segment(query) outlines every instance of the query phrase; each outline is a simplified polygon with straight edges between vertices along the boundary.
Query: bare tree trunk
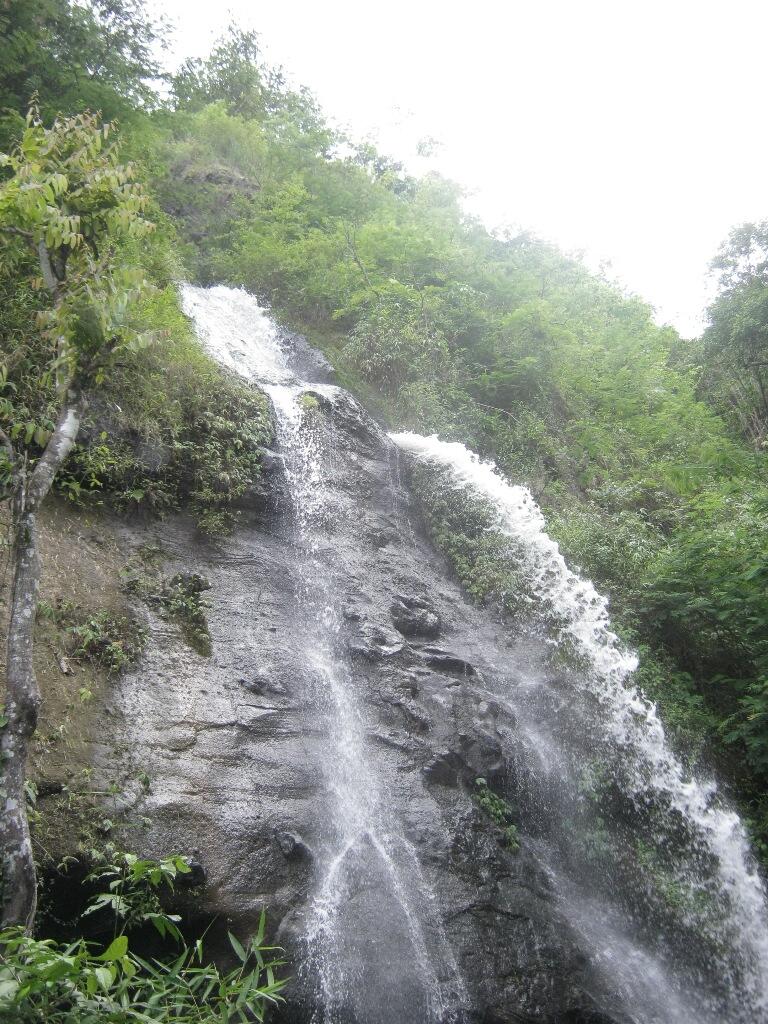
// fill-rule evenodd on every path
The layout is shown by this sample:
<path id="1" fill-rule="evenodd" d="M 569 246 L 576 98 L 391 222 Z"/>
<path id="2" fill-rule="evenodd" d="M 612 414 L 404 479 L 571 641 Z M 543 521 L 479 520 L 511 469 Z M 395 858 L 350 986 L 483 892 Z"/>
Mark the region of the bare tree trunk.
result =
<path id="1" fill-rule="evenodd" d="M 50 489 L 56 474 L 72 448 L 79 429 L 82 406 L 80 396 L 70 393 L 46 449 L 27 481 L 21 476 L 14 504 L 14 564 L 7 648 L 7 684 L 4 716 L 7 724 L 0 730 L 0 803 L 3 809 L 0 824 L 0 865 L 2 869 L 2 925 L 20 924 L 30 931 L 36 911 L 36 874 L 27 815 L 25 787 L 26 765 L 30 742 L 37 725 L 40 695 L 33 664 L 34 632 L 40 572 L 37 544 L 37 512 Z"/>
<path id="2" fill-rule="evenodd" d="M 22 924 L 30 930 L 36 909 L 36 876 L 26 809 L 25 778 L 29 741 L 36 728 L 40 696 L 33 668 L 33 636 L 39 576 L 35 514 L 23 512 L 16 527 L 14 542 L 14 569 L 8 637 L 6 717 L 7 724 L 0 734 L 0 756 L 2 760 L 2 778 L 0 794 L 3 804 L 3 820 L 0 826 L 3 890 L 2 925 Z"/>

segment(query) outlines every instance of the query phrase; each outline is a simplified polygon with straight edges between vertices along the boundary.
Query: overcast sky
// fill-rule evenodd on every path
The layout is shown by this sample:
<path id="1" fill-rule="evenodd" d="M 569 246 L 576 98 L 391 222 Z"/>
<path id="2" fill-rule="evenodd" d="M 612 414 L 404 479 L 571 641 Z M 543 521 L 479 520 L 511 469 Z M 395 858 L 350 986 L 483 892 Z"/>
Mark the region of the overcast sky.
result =
<path id="1" fill-rule="evenodd" d="M 608 260 L 615 278 L 656 306 L 658 320 L 674 323 L 686 336 L 698 333 L 706 297 L 707 264 L 731 227 L 746 220 L 768 219 L 768 132 L 766 126 L 767 0 L 612 0 L 478 0 L 453 6 L 442 0 L 386 0 L 380 3 L 346 0 L 271 0 L 266 4 L 247 0 L 151 0 L 176 22 L 174 59 L 204 55 L 230 20 L 261 32 L 267 59 L 283 65 L 294 82 L 310 86 L 332 119 L 359 137 L 373 136 L 382 149 L 419 171 L 433 166 L 470 190 L 469 204 L 491 226 L 507 224 L 529 228 L 569 250 L 583 250 L 591 266 Z M 416 156 L 416 144 L 427 136 L 441 143 L 429 163 Z"/>

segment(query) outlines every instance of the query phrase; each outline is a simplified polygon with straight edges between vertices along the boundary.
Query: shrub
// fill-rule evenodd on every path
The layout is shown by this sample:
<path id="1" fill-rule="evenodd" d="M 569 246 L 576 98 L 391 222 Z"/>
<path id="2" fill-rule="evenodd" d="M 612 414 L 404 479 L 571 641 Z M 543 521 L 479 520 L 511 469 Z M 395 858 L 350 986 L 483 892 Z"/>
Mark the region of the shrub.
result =
<path id="1" fill-rule="evenodd" d="M 475 779 L 475 787 L 472 795 L 479 808 L 485 813 L 487 817 L 497 825 L 501 831 L 504 844 L 510 852 L 518 852 L 520 847 L 519 834 L 514 819 L 514 810 L 507 800 L 492 791 L 488 785 L 487 780 L 483 777 Z"/>
<path id="2" fill-rule="evenodd" d="M 121 852 L 113 862 L 97 869 L 89 879 L 107 883 L 107 890 L 96 895 L 84 914 L 109 913 L 114 919 L 113 939 L 104 950 L 81 938 L 69 944 L 27 936 L 17 928 L 0 932 L 0 1023 L 7 1024 L 125 1024 L 152 1022 L 182 1024 L 263 1021 L 268 1008 L 278 1002 L 284 981 L 275 979 L 274 969 L 282 962 L 273 958 L 274 948 L 263 945 L 266 921 L 263 911 L 257 931 L 245 948 L 231 933 L 230 942 L 240 964 L 227 972 L 205 961 L 202 938 L 187 947 L 178 927 L 179 918 L 164 912 L 161 900 L 163 890 L 172 889 L 176 876 L 190 872 L 186 860 L 178 854 L 160 861 L 140 859 L 135 855 Z M 130 948 L 129 931 L 150 922 L 163 938 L 178 945 L 172 955 L 147 960 Z"/>
<path id="3" fill-rule="evenodd" d="M 110 673 L 119 673 L 135 663 L 146 643 L 147 631 L 135 619 L 106 610 L 88 612 L 69 602 L 58 600 L 54 605 L 41 601 L 38 610 L 38 615 L 50 621 L 63 631 L 68 655 L 76 660 L 87 660 L 102 666 Z"/>

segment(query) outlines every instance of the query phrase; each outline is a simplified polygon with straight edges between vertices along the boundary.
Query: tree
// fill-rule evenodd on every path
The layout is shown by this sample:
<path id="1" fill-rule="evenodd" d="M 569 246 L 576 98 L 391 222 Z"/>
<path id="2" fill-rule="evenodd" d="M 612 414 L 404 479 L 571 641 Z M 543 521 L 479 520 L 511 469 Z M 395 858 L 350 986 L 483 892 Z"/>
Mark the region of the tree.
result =
<path id="1" fill-rule="evenodd" d="M 80 111 L 87 108 L 101 110 L 105 118 L 134 117 L 135 111 L 156 107 L 159 101 L 153 83 L 164 76 L 154 53 L 165 40 L 166 26 L 149 15 L 142 0 L 87 0 L 81 3 L 70 0 L 6 0 L 0 6 L 0 149 L 17 140 L 24 127 L 24 114 L 33 95 L 37 95 L 44 118 L 52 118 L 59 111 Z"/>
<path id="2" fill-rule="evenodd" d="M 189 111 L 199 111 L 210 103 L 223 102 L 229 114 L 250 121 L 267 122 L 273 134 L 280 138 L 290 137 L 294 145 L 310 148 L 314 152 L 325 154 L 334 141 L 315 99 L 307 88 L 291 89 L 281 68 L 269 66 L 262 57 L 259 35 L 252 31 L 243 30 L 233 24 L 218 41 L 206 59 L 188 58 L 171 81 L 178 108 Z"/>
<path id="3" fill-rule="evenodd" d="M 768 437 L 768 221 L 757 224 L 746 224 L 734 230 L 712 264 L 712 269 L 718 271 L 721 293 L 708 310 L 710 323 L 702 340 L 702 353 L 704 361 L 704 385 L 735 420 L 740 430 L 758 448 L 763 447 Z"/>
<path id="4" fill-rule="evenodd" d="M 207 59 L 188 58 L 173 79 L 174 94 L 180 106 L 189 110 L 198 110 L 212 102 L 224 101 L 230 114 L 258 120 L 264 118 L 273 100 L 274 94 L 284 85 L 280 71 L 271 71 L 262 63 L 259 35 L 252 31 L 244 31 L 233 25 L 226 36 L 220 38 Z"/>
<path id="5" fill-rule="evenodd" d="M 7 647 L 7 692 L 0 736 L 0 864 L 2 868 L 2 923 L 31 925 L 36 907 L 36 882 L 25 803 L 25 773 L 29 743 L 36 727 L 40 696 L 33 668 L 34 627 L 40 571 L 37 546 L 37 516 L 57 473 L 74 445 L 89 390 L 101 383 L 119 353 L 138 350 L 153 340 L 130 329 L 129 311 L 132 301 L 145 286 L 140 274 L 120 266 L 119 239 L 146 235 L 155 226 L 144 217 L 149 200 L 143 186 L 135 181 L 133 167 L 119 164 L 117 144 L 110 141 L 111 127 L 89 112 L 57 120 L 47 129 L 32 108 L 19 146 L 9 155 L 0 155 L 0 163 L 10 174 L 0 185 L 0 272 L 13 272 L 27 287 L 39 289 L 45 297 L 39 304 L 36 326 L 26 343 L 4 352 L 0 375 L 0 483 L 13 515 L 12 585 Z"/>

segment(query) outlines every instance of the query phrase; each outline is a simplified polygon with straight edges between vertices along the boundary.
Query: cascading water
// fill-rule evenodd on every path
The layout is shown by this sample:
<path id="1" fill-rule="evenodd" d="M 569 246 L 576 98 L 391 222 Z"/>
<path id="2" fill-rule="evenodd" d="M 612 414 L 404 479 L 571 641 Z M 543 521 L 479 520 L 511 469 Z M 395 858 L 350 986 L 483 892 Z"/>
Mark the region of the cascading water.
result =
<path id="1" fill-rule="evenodd" d="M 316 415 L 319 402 L 334 403 L 342 393 L 334 386 L 303 383 L 290 371 L 280 331 L 254 298 L 243 291 L 222 287 L 207 289 L 185 286 L 182 302 L 208 349 L 224 365 L 260 385 L 273 402 L 281 452 L 295 514 L 294 542 L 302 552 L 296 588 L 297 618 L 305 632 L 305 671 L 313 681 L 312 696 L 327 753 L 324 759 L 326 785 L 331 797 L 322 850 L 316 851 L 317 883 L 305 924 L 306 962 L 303 971 L 315 988 L 313 1020 L 330 1024 L 350 1019 L 368 1024 L 412 1020 L 430 1024 L 458 1020 L 463 986 L 414 851 L 397 822 L 387 814 L 387 795 L 367 763 L 365 713 L 356 700 L 354 672 L 338 641 L 342 620 L 338 599 L 328 588 L 326 559 L 333 557 L 324 538 L 324 524 L 336 514 L 325 480 L 333 447 Z M 407 950 L 410 967 L 396 979 L 388 977 L 388 953 L 398 945 Z M 349 908 L 368 888 L 372 893 L 370 915 L 354 914 Z"/>
<path id="2" fill-rule="evenodd" d="M 411 433 L 392 435 L 399 447 L 440 474 L 437 486 L 473 497 L 490 513 L 491 529 L 507 541 L 526 593 L 534 633 L 573 653 L 580 666 L 570 675 L 571 693 L 558 693 L 532 673 L 528 686 L 503 695 L 519 716 L 537 763 L 530 769 L 540 814 L 561 816 L 560 832 L 553 841 L 540 840 L 540 859 L 550 867 L 567 916 L 591 946 L 594 959 L 609 977 L 638 1021 L 680 1024 L 764 1021 L 768 1016 L 768 929 L 765 891 L 751 855 L 742 822 L 721 800 L 714 784 L 690 777 L 669 746 L 653 705 L 631 684 L 637 661 L 611 631 L 606 600 L 567 566 L 555 542 L 545 532 L 543 516 L 526 488 L 509 484 L 496 469 L 461 445 Z M 619 864 L 601 887 L 595 849 L 575 853 L 568 826 L 573 821 L 574 836 L 585 821 L 576 822 L 583 796 L 573 779 L 587 766 L 610 777 L 611 815 L 619 821 L 611 835 L 598 809 L 591 819 L 592 834 Z M 622 894 L 610 891 L 618 881 Z"/>
<path id="3" fill-rule="evenodd" d="M 721 801 L 714 785 L 691 778 L 669 748 L 655 710 L 630 684 L 636 661 L 611 632 L 606 603 L 588 582 L 568 569 L 528 491 L 512 485 L 461 445 L 401 433 L 389 454 L 390 489 L 383 499 L 413 552 L 420 543 L 399 476 L 413 459 L 439 474 L 438 486 L 480 502 L 483 522 L 506 543 L 509 563 L 516 566 L 520 601 L 529 624 L 527 638 L 510 647 L 492 631 L 482 673 L 461 680 L 462 700 L 504 708 L 515 728 L 504 751 L 518 810 L 525 857 L 547 872 L 561 912 L 586 953 L 611 1013 L 640 1024 L 750 1024 L 766 1019 L 768 962 L 765 897 L 739 818 Z M 397 769 L 382 771 L 381 748 L 373 749 L 372 690 L 361 700 L 361 677 L 343 640 L 347 610 L 338 583 L 354 573 L 335 543 L 343 537 L 356 544 L 357 524 L 332 481 L 345 456 L 335 425 L 354 403 L 343 391 L 330 385 L 302 383 L 290 370 L 289 343 L 255 299 L 239 290 L 184 288 L 184 305 L 209 349 L 223 365 L 258 383 L 272 400 L 293 514 L 290 541 L 295 606 L 290 629 L 302 638 L 298 669 L 302 702 L 313 709 L 313 727 L 301 735 L 311 764 L 318 764 L 324 777 L 313 802 L 317 815 L 311 888 L 299 927 L 306 947 L 299 963 L 316 1024 L 436 1024 L 460 1019 L 469 999 L 455 961 L 470 954 L 451 922 L 452 950 L 442 923 L 468 910 L 455 904 L 456 888 L 440 892 L 439 910 L 429 858 L 443 855 L 414 844 L 406 820 Z M 424 667 L 415 678 L 433 678 L 439 717 L 450 717 L 455 683 Z M 409 676 L 404 663 L 384 649 L 379 680 Z M 413 642 L 408 664 L 433 658 L 435 649 Z M 481 864 L 477 878 L 492 889 L 497 882 Z M 545 984 L 554 979 L 550 965 L 533 969 Z M 449 846 L 461 829 L 454 819 L 444 837 Z M 559 1020 L 599 1019 L 570 1010 Z M 526 1006 L 533 1019 L 541 1019 L 535 996 Z M 501 985 L 517 976 L 505 963 Z M 487 891 L 476 905 L 487 914 Z M 385 586 L 398 586 L 396 568 Z M 550 672 L 547 651 L 559 664 Z"/>

